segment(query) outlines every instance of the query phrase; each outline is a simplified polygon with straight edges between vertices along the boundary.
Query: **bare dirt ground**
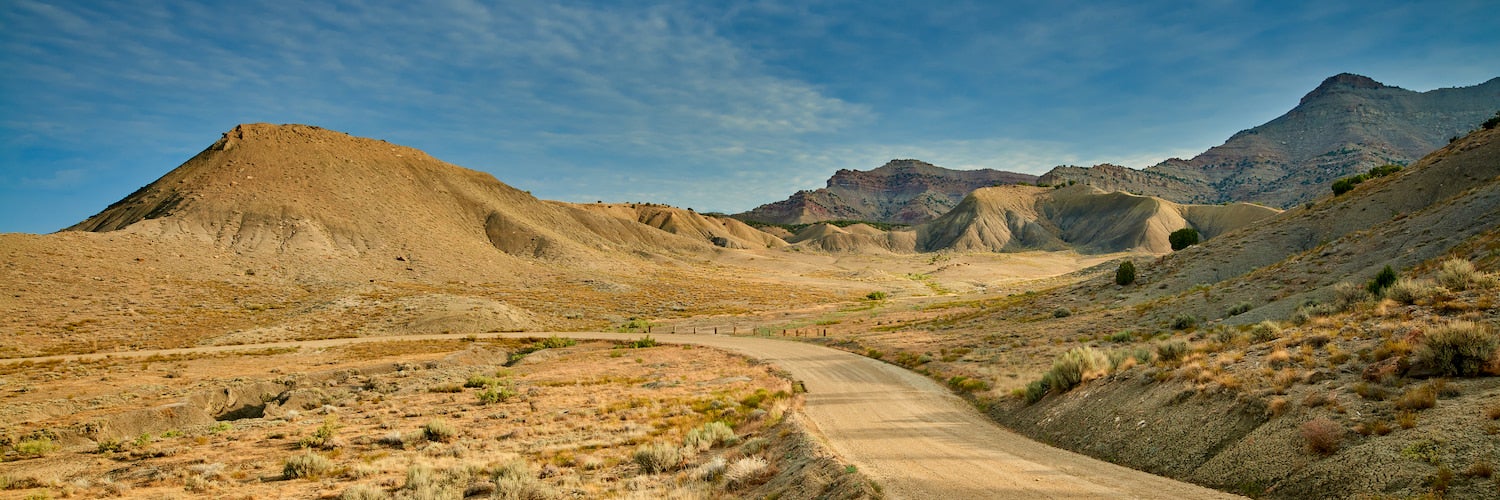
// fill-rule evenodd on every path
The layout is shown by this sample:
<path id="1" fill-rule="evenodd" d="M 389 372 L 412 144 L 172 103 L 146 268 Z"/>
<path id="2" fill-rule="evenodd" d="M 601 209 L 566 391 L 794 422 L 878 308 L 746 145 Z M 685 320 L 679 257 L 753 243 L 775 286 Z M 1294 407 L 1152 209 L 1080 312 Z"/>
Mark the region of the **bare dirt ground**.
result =
<path id="1" fill-rule="evenodd" d="M 879 484 L 886 496 L 893 498 L 1234 498 L 1228 494 L 1140 472 L 1043 445 L 997 427 L 942 386 L 911 372 L 869 358 L 806 343 L 743 336 L 666 334 L 652 336 L 663 342 L 701 345 L 745 353 L 783 369 L 806 387 L 804 414 L 834 453 Z M 333 339 L 233 347 L 239 349 L 311 348 L 373 342 L 379 339 Z M 183 351 L 121 353 L 117 356 L 163 356 L 220 351 L 227 348 L 213 347 Z M 558 333 L 563 336 L 625 340 L 640 338 L 640 334 L 592 333 Z M 434 335 L 403 338 L 407 340 L 461 339 L 463 335 Z M 495 336 L 534 336 L 538 334 L 483 334 L 480 338 Z"/>

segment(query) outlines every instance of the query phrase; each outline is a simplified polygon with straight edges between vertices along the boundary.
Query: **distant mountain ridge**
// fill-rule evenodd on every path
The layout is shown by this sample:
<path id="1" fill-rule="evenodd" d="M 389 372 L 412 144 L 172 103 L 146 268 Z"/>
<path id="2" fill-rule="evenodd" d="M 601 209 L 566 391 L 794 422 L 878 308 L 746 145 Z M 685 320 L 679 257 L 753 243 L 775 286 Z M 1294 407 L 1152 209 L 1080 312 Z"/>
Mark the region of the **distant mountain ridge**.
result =
<path id="1" fill-rule="evenodd" d="M 800 191 L 785 200 L 764 205 L 733 216 L 737 219 L 782 224 L 799 224 L 831 220 L 858 220 L 902 224 L 916 224 L 932 220 L 954 208 L 969 193 L 976 189 L 989 186 L 1035 182 L 1038 176 L 990 169 L 970 170 L 954 170 L 911 159 L 897 159 L 870 171 L 840 169 L 828 180 L 826 188 Z"/>
<path id="2" fill-rule="evenodd" d="M 1170 159 L 1145 169 L 1058 167 L 1040 177 L 1040 183 L 1083 182 L 1103 188 L 1156 196 L 1179 202 L 1204 203 L 1247 201 L 1282 207 L 1304 203 L 1326 193 L 1332 181 L 1385 163 L 1407 164 L 1446 144 L 1450 138 L 1465 134 L 1500 110 L 1500 77 L 1473 86 L 1417 92 L 1383 84 L 1365 76 L 1345 73 L 1327 78 L 1285 114 L 1265 124 L 1239 132 L 1224 143 L 1188 160 Z"/>
<path id="3" fill-rule="evenodd" d="M 933 221 L 900 230 L 882 231 L 859 223 L 842 229 L 827 223 L 809 226 L 786 241 L 830 253 L 889 252 L 893 253 L 958 252 L 1006 252 L 1075 250 L 1081 253 L 1145 252 L 1162 253 L 1170 252 L 1169 233 L 1187 227 L 1196 228 L 1204 238 L 1211 238 L 1277 215 L 1281 211 L 1263 206 L 1241 203 L 1222 205 L 1189 205 L 1121 192 L 1108 192 L 1092 186 L 1077 185 L 1056 189 L 1028 186 L 1000 186 L 976 189 L 963 199 L 959 206 Z"/>

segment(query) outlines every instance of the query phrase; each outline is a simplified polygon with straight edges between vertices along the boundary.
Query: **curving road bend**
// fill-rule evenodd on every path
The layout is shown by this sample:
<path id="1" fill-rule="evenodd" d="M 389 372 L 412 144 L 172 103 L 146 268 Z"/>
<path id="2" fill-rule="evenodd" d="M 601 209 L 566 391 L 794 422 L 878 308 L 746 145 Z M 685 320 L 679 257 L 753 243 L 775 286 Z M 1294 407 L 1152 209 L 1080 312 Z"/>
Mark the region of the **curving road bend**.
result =
<path id="1" fill-rule="evenodd" d="M 836 453 L 876 481 L 890 498 L 1004 498 L 1009 499 L 1154 498 L 1241 498 L 1230 494 L 1123 467 L 1035 442 L 988 421 L 964 401 L 931 380 L 904 369 L 855 354 L 806 343 L 762 338 L 703 335 L 656 335 L 659 341 L 702 345 L 735 351 L 774 363 L 804 382 L 808 391 L 804 411 Z M 605 334 L 582 337 L 609 337 Z"/>
<path id="2" fill-rule="evenodd" d="M 807 343 L 765 338 L 707 335 L 665 334 L 652 336 L 661 342 L 693 344 L 731 350 L 774 363 L 805 383 L 807 391 L 804 411 L 833 451 L 880 484 L 889 498 L 1116 499 L 1155 499 L 1242 498 L 1230 494 L 1142 472 L 1037 443 L 990 422 L 944 387 L 915 373 L 858 355 Z M 366 342 L 466 337 L 462 334 L 351 338 L 267 344 L 110 353 L 113 357 L 240 350 L 290 346 L 317 347 Z M 638 334 L 556 332 L 563 337 L 622 340 L 636 338 Z M 479 336 L 544 337 L 554 333 L 479 334 Z M 30 360 L 98 358 L 104 354 L 39 358 Z"/>

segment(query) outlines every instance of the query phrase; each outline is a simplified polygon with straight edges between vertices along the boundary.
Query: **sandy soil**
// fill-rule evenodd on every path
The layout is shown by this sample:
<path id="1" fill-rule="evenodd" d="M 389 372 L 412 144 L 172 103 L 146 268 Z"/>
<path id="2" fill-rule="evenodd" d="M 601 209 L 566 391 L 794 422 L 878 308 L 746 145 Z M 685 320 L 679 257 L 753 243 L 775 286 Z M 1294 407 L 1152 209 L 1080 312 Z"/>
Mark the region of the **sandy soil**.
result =
<path id="1" fill-rule="evenodd" d="M 805 343 L 752 337 L 670 334 L 653 336 L 663 342 L 696 344 L 742 352 L 776 364 L 806 385 L 805 413 L 829 446 L 842 458 L 876 481 L 890 498 L 1237 498 L 1228 494 L 1122 467 L 1037 443 L 996 426 L 940 385 L 906 370 L 854 354 Z M 327 346 L 380 339 L 332 339 L 319 341 L 235 347 L 240 349 L 291 346 Z M 558 333 L 583 338 L 631 339 L 640 334 L 596 333 Z M 176 350 L 168 352 L 130 352 L 115 355 L 143 356 L 183 352 Z M 430 338 L 461 338 L 461 335 L 405 336 L 406 340 Z M 533 334 L 501 334 L 515 337 L 539 335 Z"/>

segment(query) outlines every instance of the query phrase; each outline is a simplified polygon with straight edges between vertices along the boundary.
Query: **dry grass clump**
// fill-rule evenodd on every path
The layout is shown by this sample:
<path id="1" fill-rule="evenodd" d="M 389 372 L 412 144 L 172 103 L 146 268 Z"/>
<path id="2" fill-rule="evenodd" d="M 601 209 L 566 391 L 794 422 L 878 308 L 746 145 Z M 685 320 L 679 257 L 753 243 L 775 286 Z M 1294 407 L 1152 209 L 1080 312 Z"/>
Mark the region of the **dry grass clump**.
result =
<path id="1" fill-rule="evenodd" d="M 1188 348 L 1186 342 L 1178 340 L 1160 343 L 1156 346 L 1157 355 L 1159 360 L 1168 363 L 1177 361 L 1183 358 L 1187 352 Z"/>
<path id="2" fill-rule="evenodd" d="M 1339 450 L 1345 431 L 1343 427 L 1329 419 L 1320 417 L 1303 424 L 1300 429 L 1300 433 L 1310 451 L 1323 455 L 1331 455 Z"/>
<path id="3" fill-rule="evenodd" d="M 1367 289 L 1348 282 L 1340 282 L 1333 287 L 1333 300 L 1331 306 L 1334 311 L 1341 312 L 1347 311 L 1360 304 L 1364 303 L 1370 299 L 1371 295 Z"/>
<path id="4" fill-rule="evenodd" d="M 1436 276 L 1437 282 L 1447 289 L 1458 291 L 1472 289 L 1486 289 L 1494 287 L 1497 283 L 1496 277 L 1486 273 L 1480 273 L 1469 260 L 1455 258 L 1445 261 L 1441 264 Z"/>
<path id="5" fill-rule="evenodd" d="M 1411 388 L 1404 392 L 1397 401 L 1395 407 L 1400 410 L 1420 410 L 1434 408 L 1436 404 L 1438 392 L 1436 387 L 1431 384 L 1425 384 Z"/>
<path id="6" fill-rule="evenodd" d="M 769 464 L 764 458 L 757 456 L 739 458 L 727 467 L 724 473 L 724 478 L 727 486 L 734 488 L 744 486 L 764 477 L 769 469 Z"/>
<path id="7" fill-rule="evenodd" d="M 1389 424 L 1382 420 L 1365 423 L 1360 423 L 1355 426 L 1354 431 L 1362 435 L 1367 436 L 1373 435 L 1382 436 L 1390 434 L 1393 430 Z"/>
<path id="8" fill-rule="evenodd" d="M 1404 304 L 1413 304 L 1417 302 L 1434 296 L 1439 292 L 1439 288 L 1429 280 L 1416 280 L 1408 278 L 1400 278 L 1386 290 L 1385 296 L 1397 302 Z"/>
<path id="9" fill-rule="evenodd" d="M 1284 414 L 1290 405 L 1289 401 L 1283 397 L 1274 397 L 1269 402 L 1267 406 L 1267 412 L 1274 417 Z"/>
<path id="10" fill-rule="evenodd" d="M 640 466 L 643 472 L 651 474 L 674 471 L 682 465 L 684 459 L 680 451 L 675 447 L 669 444 L 660 442 L 656 442 L 638 447 L 631 457 Z"/>
<path id="11" fill-rule="evenodd" d="M 363 484 L 358 484 L 344 490 L 338 497 L 341 500 L 384 500 L 392 498 L 385 490 L 375 487 Z"/>
<path id="12" fill-rule="evenodd" d="M 552 498 L 557 495 L 545 483 L 538 481 L 536 475 L 532 473 L 528 464 L 525 460 L 515 459 L 500 466 L 495 470 L 493 478 L 494 488 L 492 498 L 523 500 L 538 500 Z"/>
<path id="13" fill-rule="evenodd" d="M 1267 342 L 1280 338 L 1282 331 L 1280 326 L 1276 321 L 1266 320 L 1251 326 L 1248 331 L 1251 343 L 1256 344 Z"/>
<path id="14" fill-rule="evenodd" d="M 1494 474 L 1494 466 L 1486 460 L 1482 459 L 1471 464 L 1471 466 L 1464 471 L 1464 475 L 1471 478 L 1491 478 Z"/>
<path id="15" fill-rule="evenodd" d="M 723 477 L 727 468 L 727 462 L 722 456 L 716 456 L 695 468 L 690 475 L 695 478 L 702 481 L 711 483 Z"/>
<path id="16" fill-rule="evenodd" d="M 425 438 L 432 441 L 443 442 L 451 442 L 457 435 L 457 430 L 450 424 L 443 420 L 434 420 L 429 422 L 422 427 L 422 431 Z"/>
<path id="17" fill-rule="evenodd" d="M 305 478 L 316 479 L 333 468 L 332 462 L 324 456 L 311 452 L 305 453 L 288 457 L 283 463 L 283 476 L 287 479 Z"/>
<path id="18" fill-rule="evenodd" d="M 1425 337 L 1416 352 L 1417 361 L 1436 370 L 1446 376 L 1478 376 L 1494 360 L 1500 347 L 1500 337 L 1483 325 L 1467 321 L 1455 321 L 1433 331 Z"/>
<path id="19" fill-rule="evenodd" d="M 1417 416 L 1416 412 L 1408 410 L 1403 410 L 1396 413 L 1396 423 L 1403 429 L 1411 429 L 1415 427 L 1417 423 Z"/>
<path id="20" fill-rule="evenodd" d="M 1078 347 L 1065 352 L 1053 365 L 1043 378 L 1049 388 L 1060 393 L 1065 392 L 1085 381 L 1107 375 L 1111 364 L 1107 355 L 1089 347 Z"/>

